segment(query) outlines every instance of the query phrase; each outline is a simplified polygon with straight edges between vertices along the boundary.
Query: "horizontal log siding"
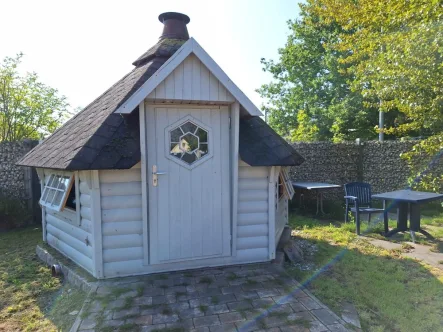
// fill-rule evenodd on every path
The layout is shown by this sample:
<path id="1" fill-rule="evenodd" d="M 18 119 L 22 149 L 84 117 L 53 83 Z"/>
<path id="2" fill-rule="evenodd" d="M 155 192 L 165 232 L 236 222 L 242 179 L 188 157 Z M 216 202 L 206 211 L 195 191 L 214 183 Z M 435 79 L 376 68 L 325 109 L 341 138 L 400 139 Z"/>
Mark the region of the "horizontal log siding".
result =
<path id="1" fill-rule="evenodd" d="M 75 211 L 66 208 L 59 212 L 46 208 L 45 211 L 46 234 L 48 244 L 56 249 L 64 255 L 91 273 L 92 273 L 92 224 L 88 215 L 90 208 L 90 190 L 86 181 L 89 172 L 80 172 L 79 181 L 81 218 L 77 220 L 77 215 Z M 45 178 L 48 179 L 52 170 L 44 170 Z"/>
<path id="2" fill-rule="evenodd" d="M 268 226 L 268 181 L 269 167 L 252 167 L 240 162 L 238 175 L 239 179 L 238 188 L 238 208 L 237 231 L 237 258 L 243 261 L 262 261 L 268 259 Z"/>
<path id="3" fill-rule="evenodd" d="M 126 274 L 128 271 L 123 268 L 126 262 L 143 259 L 142 203 L 141 190 L 141 168 L 133 168 L 125 170 L 104 170 L 99 172 L 101 200 L 101 217 L 102 221 L 104 277 L 109 277 Z M 123 269 L 108 269 L 109 266 L 115 266 L 115 263 Z"/>

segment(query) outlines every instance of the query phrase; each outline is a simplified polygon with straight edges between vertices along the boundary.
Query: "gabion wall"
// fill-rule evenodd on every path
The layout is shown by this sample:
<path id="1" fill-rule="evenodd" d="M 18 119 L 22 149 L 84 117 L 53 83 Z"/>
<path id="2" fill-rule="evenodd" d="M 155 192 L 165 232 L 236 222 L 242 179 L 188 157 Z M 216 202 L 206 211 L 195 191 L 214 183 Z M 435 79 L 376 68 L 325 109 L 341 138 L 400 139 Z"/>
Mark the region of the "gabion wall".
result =
<path id="1" fill-rule="evenodd" d="M 383 142 L 369 141 L 359 145 L 351 142 L 341 143 L 322 142 L 302 143 L 293 143 L 294 148 L 306 159 L 302 165 L 292 168 L 291 176 L 294 181 L 319 182 L 324 182 L 342 185 L 349 182 L 359 181 L 371 183 L 373 193 L 378 193 L 402 189 L 406 187 L 410 171 L 405 161 L 399 156 L 403 153 L 409 151 L 417 141 L 387 141 Z M 338 189 L 332 189 L 325 192 L 325 198 L 343 200 L 344 193 L 343 188 Z"/>
<path id="2" fill-rule="evenodd" d="M 37 141 L 27 140 L 12 142 L 4 142 L 0 143 L 0 193 L 6 195 L 25 200 L 30 198 L 31 183 L 30 168 L 17 166 L 15 164 L 18 160 L 39 143 Z"/>

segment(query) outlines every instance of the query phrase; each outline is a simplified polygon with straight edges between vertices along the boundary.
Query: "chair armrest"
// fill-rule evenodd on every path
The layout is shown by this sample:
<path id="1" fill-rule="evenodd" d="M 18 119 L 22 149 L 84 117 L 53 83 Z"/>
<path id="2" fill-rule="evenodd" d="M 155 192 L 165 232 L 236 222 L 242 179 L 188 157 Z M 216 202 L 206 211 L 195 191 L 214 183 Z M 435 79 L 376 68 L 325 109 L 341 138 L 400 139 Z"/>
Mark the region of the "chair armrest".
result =
<path id="1" fill-rule="evenodd" d="M 349 199 L 355 201 L 359 200 L 358 199 L 358 197 L 354 196 L 344 196 L 345 199 Z"/>

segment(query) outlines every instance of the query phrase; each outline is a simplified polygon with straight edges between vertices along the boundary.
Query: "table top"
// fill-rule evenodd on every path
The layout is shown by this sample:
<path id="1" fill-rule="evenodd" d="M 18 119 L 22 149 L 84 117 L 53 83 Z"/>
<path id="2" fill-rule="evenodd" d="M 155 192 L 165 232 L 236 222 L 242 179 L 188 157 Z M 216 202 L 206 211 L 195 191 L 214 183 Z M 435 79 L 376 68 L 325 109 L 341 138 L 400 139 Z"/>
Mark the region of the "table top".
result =
<path id="1" fill-rule="evenodd" d="M 339 188 L 342 186 L 340 185 L 332 184 L 328 183 L 314 182 L 292 182 L 292 184 L 294 188 L 298 188 L 310 190 L 315 189 L 324 189 L 335 188 Z"/>
<path id="2" fill-rule="evenodd" d="M 439 194 L 428 192 L 423 192 L 408 190 L 399 190 L 397 191 L 389 192 L 373 195 L 372 194 L 372 198 L 381 199 L 401 201 L 403 202 L 422 203 L 429 202 L 435 200 L 443 199 L 443 194 Z"/>

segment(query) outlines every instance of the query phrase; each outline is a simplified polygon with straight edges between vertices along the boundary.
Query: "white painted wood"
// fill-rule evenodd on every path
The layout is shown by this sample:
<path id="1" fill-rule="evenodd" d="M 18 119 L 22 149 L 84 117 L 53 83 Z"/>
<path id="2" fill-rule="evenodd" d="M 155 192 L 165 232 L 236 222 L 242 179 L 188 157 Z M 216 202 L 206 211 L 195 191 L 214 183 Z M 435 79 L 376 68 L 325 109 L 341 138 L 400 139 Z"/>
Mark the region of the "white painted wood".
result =
<path id="1" fill-rule="evenodd" d="M 93 226 L 92 230 L 93 246 L 93 276 L 99 279 L 103 278 L 103 258 L 102 239 L 101 196 L 101 189 L 99 175 L 99 171 L 93 169 L 91 176 L 92 183 L 91 200 L 91 207 L 90 209 L 92 213 L 91 219 Z M 83 216 L 83 210 L 88 208 L 82 208 L 82 218 Z"/>
<path id="2" fill-rule="evenodd" d="M 75 226 L 79 227 L 76 221 L 76 214 L 73 210 L 67 209 L 64 210 L 59 212 L 48 208 L 47 210 L 46 208 L 46 213 L 54 216 L 63 221 Z"/>
<path id="3" fill-rule="evenodd" d="M 267 178 L 241 178 L 240 176 L 238 186 L 239 190 L 266 190 L 268 187 L 268 182 Z"/>
<path id="4" fill-rule="evenodd" d="M 141 186 L 141 182 L 127 182 L 125 183 L 102 183 L 100 187 L 100 194 L 103 196 L 113 196 L 134 195 L 141 195 L 142 193 Z M 120 171 L 123 172 L 123 170 Z"/>
<path id="5" fill-rule="evenodd" d="M 268 213 L 269 219 L 269 258 L 274 260 L 275 256 L 276 245 L 275 240 L 275 207 L 276 181 L 278 181 L 278 172 L 276 175 L 276 169 L 274 165 L 269 171 L 269 192 L 268 196 L 269 208 L 269 215 Z"/>
<path id="6" fill-rule="evenodd" d="M 239 163 L 239 168 L 240 166 L 245 167 L 245 166 L 247 167 L 251 167 L 251 166 L 242 160 L 240 158 Z M 266 178 L 268 175 L 269 174 L 266 174 Z"/>
<path id="7" fill-rule="evenodd" d="M 103 210 L 101 211 L 101 215 L 103 223 L 113 222 L 130 221 L 142 221 L 142 211 L 141 207 L 136 207 L 138 208 L 129 208 L 115 209 Z"/>
<path id="8" fill-rule="evenodd" d="M 89 207 L 90 209 L 91 203 L 91 196 L 87 194 L 82 194 L 81 192 L 80 197 L 80 205 L 82 206 Z M 80 209 L 79 210 L 80 212 Z"/>
<path id="9" fill-rule="evenodd" d="M 148 172 L 155 164 L 159 172 L 166 172 L 166 174 L 158 177 L 158 186 L 152 186 L 152 177 L 148 176 L 149 192 L 149 222 L 150 264 L 164 264 L 168 262 L 198 259 L 219 256 L 230 255 L 230 208 L 229 175 L 229 112 L 226 107 L 221 109 L 159 108 L 148 106 L 146 113 L 148 164 Z M 206 128 L 210 128 L 209 138 L 212 142 L 212 156 L 205 157 L 194 167 L 185 167 L 180 163 L 166 157 L 169 153 L 169 137 L 167 127 L 178 125 L 188 117 L 194 118 L 196 122 L 201 122 Z M 199 94 L 206 93 L 204 89 L 200 89 Z"/>
<path id="10" fill-rule="evenodd" d="M 106 249 L 103 250 L 103 259 L 105 263 L 123 261 L 137 260 L 141 260 L 143 257 L 143 248 L 141 247 L 130 247 L 128 248 Z"/>
<path id="11" fill-rule="evenodd" d="M 230 145 L 231 161 L 230 165 L 231 175 L 231 202 L 232 238 L 231 243 L 232 249 L 232 255 L 235 256 L 237 251 L 237 234 L 238 212 L 238 206 L 239 194 L 238 190 L 239 168 L 238 164 L 239 160 L 239 134 L 240 106 L 238 102 L 236 102 L 231 106 L 230 119 Z M 223 85 L 220 83 L 219 88 Z M 224 97 L 226 95 L 220 94 Z"/>
<path id="12" fill-rule="evenodd" d="M 256 225 L 238 226 L 237 229 L 237 237 L 239 238 L 246 237 L 267 236 L 269 231 L 268 229 L 268 225 L 264 224 L 260 225 Z"/>
<path id="13" fill-rule="evenodd" d="M 46 217 L 47 219 L 50 215 L 57 219 L 65 223 L 70 226 L 81 229 L 90 234 L 92 234 L 92 222 L 89 220 L 82 218 L 82 221 L 80 226 L 79 227 L 76 223 L 76 219 L 72 218 L 71 219 L 66 217 L 63 212 L 58 212 L 48 209 L 47 209 L 46 213 Z"/>
<path id="14" fill-rule="evenodd" d="M 242 213 L 238 215 L 238 225 L 240 226 L 253 225 L 268 224 L 268 213 Z"/>
<path id="15" fill-rule="evenodd" d="M 87 257 L 92 259 L 92 247 L 87 245 L 86 244 L 85 242 L 75 238 L 61 230 L 49 223 L 48 222 L 47 228 L 48 234 L 50 234 L 56 238 L 60 241 L 61 241 L 80 252 Z"/>
<path id="16" fill-rule="evenodd" d="M 75 226 L 62 221 L 55 217 L 51 215 L 46 215 L 47 224 L 52 226 L 62 231 L 71 236 L 84 243 L 87 238 L 90 240 L 91 238 L 91 234 L 80 228 L 76 227 Z"/>
<path id="17" fill-rule="evenodd" d="M 80 252 L 71 247 L 62 241 L 61 241 L 52 235 L 47 233 L 47 240 L 48 244 L 59 251 L 60 253 L 69 258 L 89 272 L 92 273 L 92 260 Z"/>
<path id="18" fill-rule="evenodd" d="M 80 184 L 79 188 L 80 186 L 80 192 L 86 194 L 90 194 L 91 192 L 91 191 L 87 182 L 80 179 L 81 180 Z"/>
<path id="19" fill-rule="evenodd" d="M 267 203 L 268 195 L 268 191 L 262 190 L 241 190 L 238 195 L 239 200 L 242 201 L 266 201 L 266 205 Z"/>
<path id="20" fill-rule="evenodd" d="M 142 192 L 140 198 L 140 205 L 142 209 L 142 217 L 143 239 L 143 261 L 145 265 L 149 264 L 149 245 L 148 240 L 149 236 L 148 217 L 148 185 L 147 158 L 146 132 L 145 111 L 145 101 L 143 100 L 139 106 L 139 117 L 140 133 L 141 171 L 141 186 Z M 134 200 L 133 197 L 130 201 Z M 139 202 L 137 198 L 137 203 Z"/>
<path id="21" fill-rule="evenodd" d="M 255 249 L 238 250 L 237 254 L 237 258 L 241 261 L 252 262 L 250 263 L 256 262 L 265 261 L 268 259 L 269 253 L 268 248 L 253 248 Z"/>
<path id="22" fill-rule="evenodd" d="M 77 170 L 75 173 L 74 171 L 75 190 L 76 211 L 77 224 L 80 225 L 81 225 L 81 216 L 80 209 L 81 205 L 80 198 L 80 190 L 79 185 L 80 181 L 79 177 L 79 173 Z"/>
<path id="23" fill-rule="evenodd" d="M 86 218 L 84 219 L 92 220 L 91 214 L 92 208 L 90 207 L 85 206 L 81 206 L 80 212 L 81 216 L 81 218 Z"/>
<path id="24" fill-rule="evenodd" d="M 101 199 L 102 209 L 106 210 L 107 209 L 120 209 L 137 208 L 141 206 L 142 206 L 142 195 L 128 195 L 126 196 L 103 196 Z"/>
<path id="25" fill-rule="evenodd" d="M 131 168 L 133 169 L 128 169 L 123 171 L 121 170 L 101 170 L 100 173 L 100 183 L 120 183 L 133 182 L 137 182 L 141 181 L 141 172 L 140 168 Z"/>
<path id="26" fill-rule="evenodd" d="M 103 235 L 105 236 L 109 235 L 111 236 L 116 235 L 139 234 L 143 234 L 142 223 L 141 221 L 124 221 L 122 222 L 111 222 L 103 223 L 102 227 Z"/>
<path id="27" fill-rule="evenodd" d="M 141 162 L 139 162 L 130 169 L 140 169 L 141 167 Z"/>
<path id="28" fill-rule="evenodd" d="M 238 213 L 242 214 L 247 213 L 266 213 L 268 210 L 268 202 L 267 200 L 257 201 L 245 201 L 241 200 L 243 201 L 238 202 Z"/>
<path id="29" fill-rule="evenodd" d="M 47 242 L 46 235 L 46 208 L 43 206 L 41 206 L 42 216 L 42 236 L 43 242 Z M 40 168 L 36 168 L 36 171 L 38 175 L 40 183 L 41 191 L 41 193 L 43 193 L 44 187 L 44 183 L 45 179 L 44 170 Z"/>
<path id="30" fill-rule="evenodd" d="M 129 234 L 125 235 L 119 234 L 121 235 L 109 236 L 104 236 L 103 239 L 103 248 L 106 249 L 126 248 L 131 247 L 143 247 L 143 236 L 139 234 Z"/>
<path id="31" fill-rule="evenodd" d="M 267 178 L 269 174 L 269 167 L 263 167 L 257 166 L 259 167 L 244 166 L 240 165 L 239 170 L 239 175 L 242 179 L 259 178 Z"/>
<path id="32" fill-rule="evenodd" d="M 251 237 L 239 238 L 237 244 L 237 248 L 240 250 L 248 249 L 263 248 L 268 248 L 268 236 L 254 236 L 256 237 Z"/>
<path id="33" fill-rule="evenodd" d="M 157 91 L 158 86 L 164 83 L 165 80 L 192 52 L 220 82 L 233 97 L 238 100 L 243 107 L 250 115 L 259 116 L 263 115 L 260 111 L 246 96 L 229 78 L 215 62 L 192 37 L 187 42 L 168 59 L 157 71 L 154 75 L 153 75 L 134 93 L 114 112 L 118 113 L 129 114 L 155 89 L 155 98 L 162 98 L 163 95 Z M 196 88 L 193 84 L 192 93 L 193 98 L 196 95 L 194 91 Z"/>

